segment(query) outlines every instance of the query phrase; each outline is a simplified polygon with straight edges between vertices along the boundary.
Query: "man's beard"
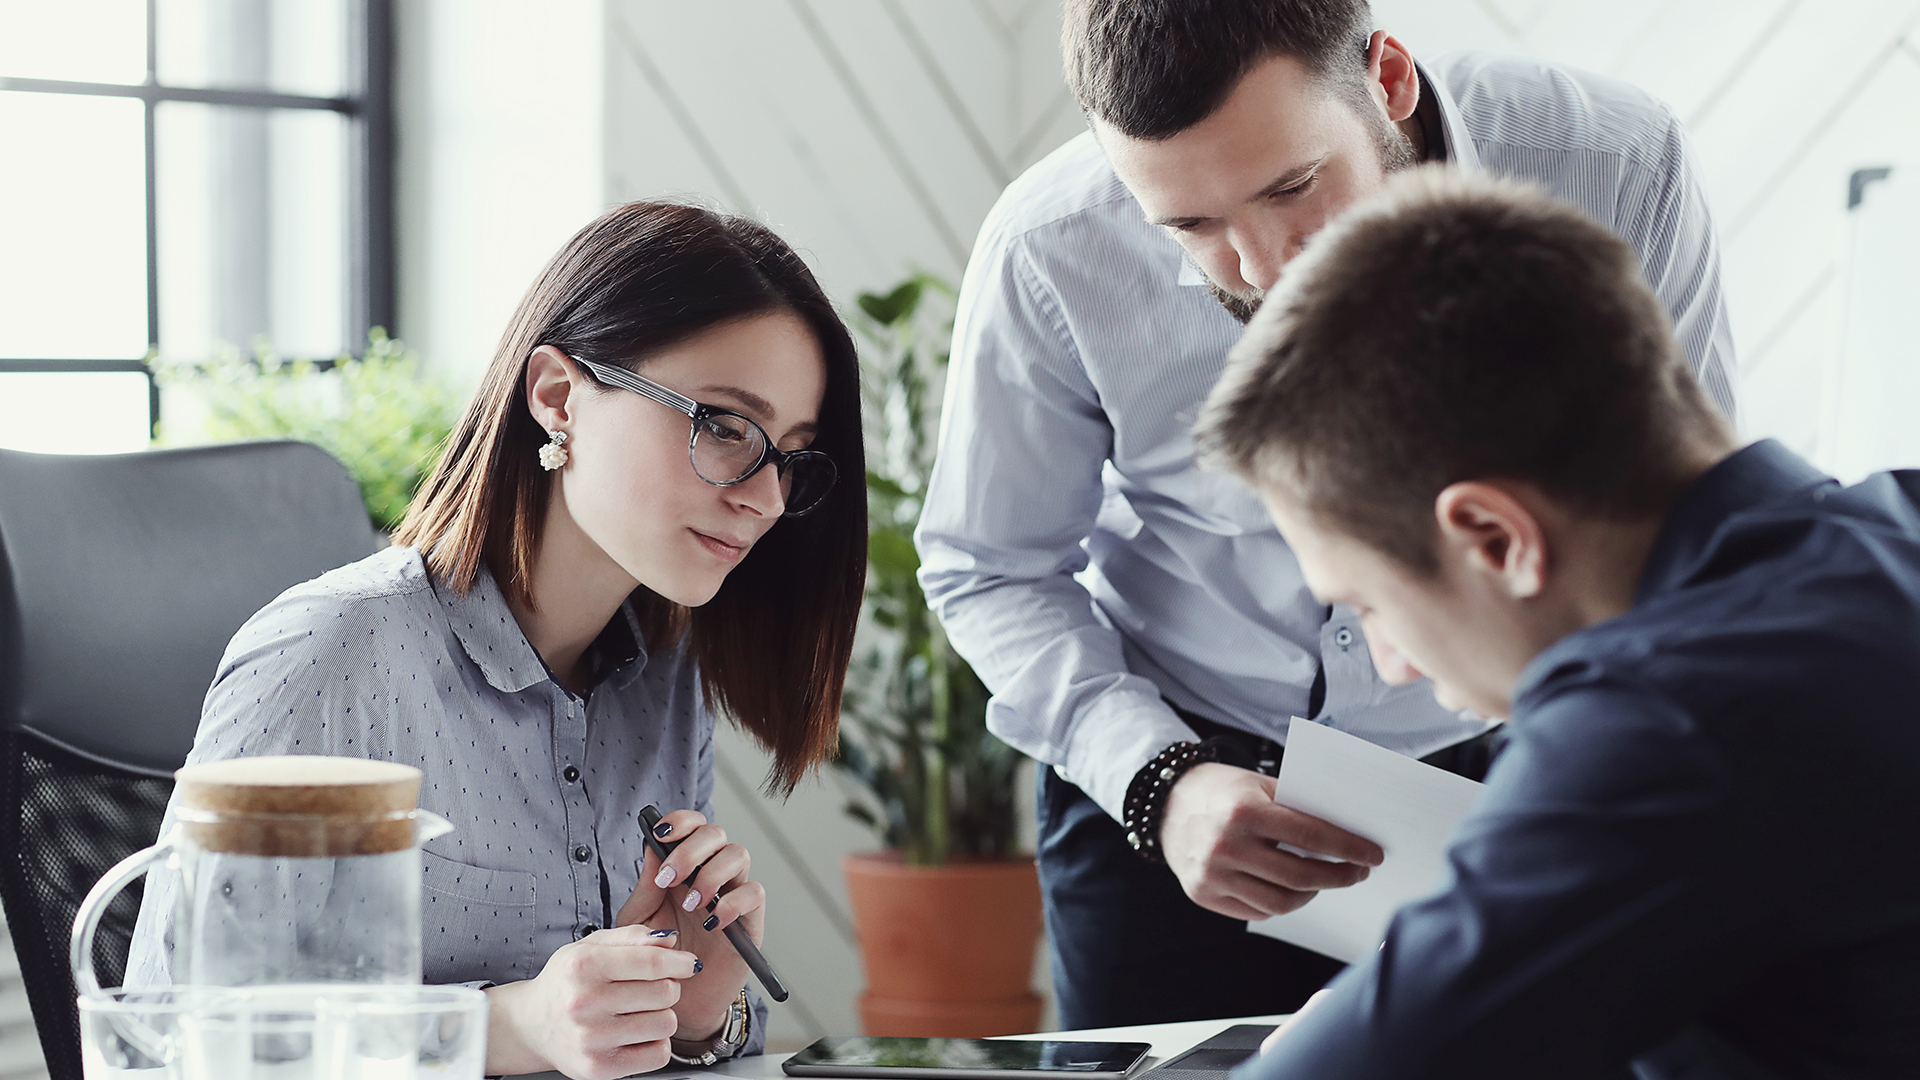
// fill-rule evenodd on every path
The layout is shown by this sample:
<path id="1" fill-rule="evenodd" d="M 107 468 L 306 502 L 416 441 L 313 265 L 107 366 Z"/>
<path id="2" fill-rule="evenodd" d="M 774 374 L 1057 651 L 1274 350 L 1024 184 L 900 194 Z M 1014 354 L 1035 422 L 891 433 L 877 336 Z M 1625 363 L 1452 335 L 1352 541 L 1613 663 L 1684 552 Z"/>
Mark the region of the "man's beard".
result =
<path id="1" fill-rule="evenodd" d="M 1419 158 L 1411 141 L 1398 127 L 1370 107 L 1372 103 L 1368 98 L 1368 107 L 1361 114 L 1369 118 L 1373 126 L 1377 153 L 1383 176 L 1389 176 L 1419 163 Z M 1237 293 L 1223 288 L 1208 275 L 1207 284 L 1214 297 L 1231 316 L 1243 324 L 1248 324 L 1257 312 L 1264 298 L 1264 291 L 1256 288 Z"/>
<path id="2" fill-rule="evenodd" d="M 1264 290 L 1251 289 L 1244 293 L 1229 292 L 1208 276 L 1207 284 L 1214 297 L 1231 316 L 1243 324 L 1249 323 L 1257 311 L 1264 298 Z"/>

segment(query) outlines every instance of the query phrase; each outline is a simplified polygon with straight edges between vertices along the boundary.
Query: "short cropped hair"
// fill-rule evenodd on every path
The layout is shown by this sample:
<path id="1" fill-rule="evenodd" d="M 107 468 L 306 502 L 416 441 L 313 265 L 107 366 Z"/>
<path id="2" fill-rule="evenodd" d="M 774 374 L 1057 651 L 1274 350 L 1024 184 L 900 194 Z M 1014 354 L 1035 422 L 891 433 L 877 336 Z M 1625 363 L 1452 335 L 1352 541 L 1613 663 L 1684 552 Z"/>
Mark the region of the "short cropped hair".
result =
<path id="1" fill-rule="evenodd" d="M 1373 24 L 1367 0 L 1064 0 L 1062 40 L 1067 84 L 1084 110 L 1130 138 L 1159 141 L 1190 128 L 1216 111 L 1251 68 L 1275 56 L 1291 56 L 1355 105 L 1368 104 L 1363 85 Z"/>
<path id="2" fill-rule="evenodd" d="M 1234 350 L 1195 430 L 1201 453 L 1261 488 L 1280 492 L 1329 525 L 1423 573 L 1437 568 L 1435 501 L 1449 484 L 1476 479 L 1526 480 L 1586 516 L 1636 521 L 1663 514 L 1689 480 L 1684 449 L 1705 433 L 1729 434 L 1675 344 L 1667 311 L 1643 281 L 1635 250 L 1574 208 L 1523 186 L 1430 165 L 1396 175 L 1379 195 L 1335 220 L 1291 263 Z"/>

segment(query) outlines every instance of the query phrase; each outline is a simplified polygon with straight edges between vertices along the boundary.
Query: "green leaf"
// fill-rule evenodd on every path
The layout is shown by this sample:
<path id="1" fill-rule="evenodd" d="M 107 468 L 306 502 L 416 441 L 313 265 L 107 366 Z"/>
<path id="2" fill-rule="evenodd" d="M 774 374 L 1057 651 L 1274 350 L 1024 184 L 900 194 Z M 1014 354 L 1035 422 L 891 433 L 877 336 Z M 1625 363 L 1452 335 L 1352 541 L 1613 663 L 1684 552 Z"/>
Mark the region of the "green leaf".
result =
<path id="1" fill-rule="evenodd" d="M 183 390 L 202 399 L 208 420 L 198 435 L 169 428 L 163 435 L 167 443 L 264 438 L 289 438 L 315 443 L 342 460 L 360 484 L 373 524 L 388 531 L 397 526 L 415 489 L 435 465 L 462 405 L 461 397 L 444 384 L 421 375 L 416 354 L 375 327 L 363 356 L 341 355 L 327 372 L 305 359 L 284 363 L 264 339 L 255 343 L 254 357 L 244 358 L 230 346 L 200 364 L 171 364 L 164 381 L 169 390 Z"/>
<path id="2" fill-rule="evenodd" d="M 924 283 L 917 276 L 902 283 L 885 295 L 862 292 L 857 297 L 857 302 L 862 311 L 876 322 L 884 326 L 897 326 L 911 317 L 918 306 Z"/>
<path id="3" fill-rule="evenodd" d="M 869 493 L 891 498 L 904 499 L 912 497 L 897 481 L 870 470 L 866 473 L 866 482 Z"/>
<path id="4" fill-rule="evenodd" d="M 919 567 L 919 558 L 910 536 L 905 533 L 890 531 L 874 531 L 869 537 L 869 561 L 877 572 L 886 577 L 897 578 L 913 578 Z"/>

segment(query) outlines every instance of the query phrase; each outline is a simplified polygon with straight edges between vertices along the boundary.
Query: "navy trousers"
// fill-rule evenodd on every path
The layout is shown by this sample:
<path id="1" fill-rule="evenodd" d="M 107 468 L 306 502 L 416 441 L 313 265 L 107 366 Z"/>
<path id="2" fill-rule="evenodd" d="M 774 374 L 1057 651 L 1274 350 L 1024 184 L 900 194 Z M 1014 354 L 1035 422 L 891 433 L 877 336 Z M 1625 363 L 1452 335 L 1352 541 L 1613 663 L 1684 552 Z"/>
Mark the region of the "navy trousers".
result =
<path id="1" fill-rule="evenodd" d="M 1077 1029 L 1292 1012 L 1344 966 L 1340 962 L 1278 940 L 1247 932 L 1246 923 L 1206 910 L 1189 899 L 1169 867 L 1142 859 L 1126 844 L 1122 827 L 1079 789 L 1042 763 L 1037 769 L 1038 861 L 1061 1029 Z M 1427 758 L 1429 762 L 1479 780 L 1499 743 L 1484 736 Z"/>
<path id="2" fill-rule="evenodd" d="M 1060 1023 L 1065 1030 L 1291 1012 L 1343 967 L 1340 962 L 1246 930 L 1246 923 L 1203 909 L 1188 898 L 1168 866 L 1143 860 L 1126 844 L 1121 826 L 1078 788 L 1044 765 L 1038 768 L 1039 867 Z"/>

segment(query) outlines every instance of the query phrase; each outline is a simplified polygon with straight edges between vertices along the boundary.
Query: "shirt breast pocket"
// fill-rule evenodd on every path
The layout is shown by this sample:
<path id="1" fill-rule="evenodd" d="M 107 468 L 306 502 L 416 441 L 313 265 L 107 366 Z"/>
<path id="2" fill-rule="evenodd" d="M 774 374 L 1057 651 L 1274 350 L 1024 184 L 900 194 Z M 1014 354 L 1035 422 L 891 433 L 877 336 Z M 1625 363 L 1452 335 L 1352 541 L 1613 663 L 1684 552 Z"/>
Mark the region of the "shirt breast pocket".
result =
<path id="1" fill-rule="evenodd" d="M 544 960 L 536 955 L 539 930 L 535 873 L 489 869 L 468 865 L 422 850 L 423 882 L 422 924 L 424 981 L 433 985 L 487 980 L 502 983 L 530 978 L 538 973 Z"/>

